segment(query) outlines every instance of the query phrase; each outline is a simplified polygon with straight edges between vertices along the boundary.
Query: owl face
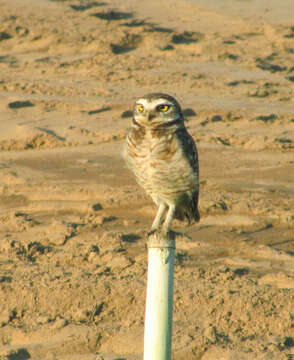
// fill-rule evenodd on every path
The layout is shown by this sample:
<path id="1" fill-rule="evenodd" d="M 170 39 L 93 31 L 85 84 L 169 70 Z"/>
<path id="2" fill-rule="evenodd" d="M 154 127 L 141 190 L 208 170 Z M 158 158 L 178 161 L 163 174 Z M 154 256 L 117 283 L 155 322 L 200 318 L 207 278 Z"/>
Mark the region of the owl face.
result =
<path id="1" fill-rule="evenodd" d="M 141 126 L 148 127 L 156 127 L 162 125 L 167 125 L 172 122 L 174 123 L 177 120 L 182 120 L 182 115 L 180 106 L 176 100 L 172 97 L 168 95 L 164 94 L 150 94 L 138 99 L 135 104 L 134 111 L 134 118 L 136 122 Z"/>

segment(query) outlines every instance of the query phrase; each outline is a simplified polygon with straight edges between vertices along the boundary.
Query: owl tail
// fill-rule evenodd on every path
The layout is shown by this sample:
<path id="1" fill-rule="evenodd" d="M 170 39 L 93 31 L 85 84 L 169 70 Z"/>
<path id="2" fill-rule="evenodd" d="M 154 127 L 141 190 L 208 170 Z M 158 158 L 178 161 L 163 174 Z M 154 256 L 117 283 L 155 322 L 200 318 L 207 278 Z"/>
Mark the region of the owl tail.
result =
<path id="1" fill-rule="evenodd" d="M 175 214 L 175 218 L 181 221 L 187 221 L 189 225 L 200 221 L 200 214 L 198 208 L 198 201 L 199 193 L 195 191 L 192 195 L 192 198 L 186 199 L 186 201 L 181 204 L 176 210 Z"/>

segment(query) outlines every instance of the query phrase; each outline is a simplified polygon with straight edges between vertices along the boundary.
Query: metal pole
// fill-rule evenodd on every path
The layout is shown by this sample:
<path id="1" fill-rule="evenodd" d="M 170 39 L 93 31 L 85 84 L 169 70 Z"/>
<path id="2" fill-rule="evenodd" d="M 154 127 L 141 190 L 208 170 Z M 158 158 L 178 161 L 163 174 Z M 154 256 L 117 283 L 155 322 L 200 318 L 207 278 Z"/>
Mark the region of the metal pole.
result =
<path id="1" fill-rule="evenodd" d="M 173 298 L 174 257 L 175 243 L 174 236 L 170 233 L 165 236 L 156 232 L 149 236 L 147 244 L 148 248 L 148 268 L 147 285 L 146 304 L 145 321 L 144 344 L 144 360 L 171 360 L 172 328 Z"/>

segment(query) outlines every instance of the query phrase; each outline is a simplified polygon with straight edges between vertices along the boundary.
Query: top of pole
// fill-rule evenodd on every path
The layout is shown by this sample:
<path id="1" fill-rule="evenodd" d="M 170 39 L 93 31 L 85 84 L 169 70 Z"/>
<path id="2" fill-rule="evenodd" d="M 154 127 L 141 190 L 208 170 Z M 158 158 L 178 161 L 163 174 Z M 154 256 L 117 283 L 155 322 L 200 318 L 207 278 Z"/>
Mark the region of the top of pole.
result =
<path id="1" fill-rule="evenodd" d="M 161 232 L 156 231 L 154 232 L 148 236 L 147 243 L 147 247 L 150 248 L 170 248 L 175 249 L 175 234 L 173 231 L 169 231 L 166 235 Z"/>

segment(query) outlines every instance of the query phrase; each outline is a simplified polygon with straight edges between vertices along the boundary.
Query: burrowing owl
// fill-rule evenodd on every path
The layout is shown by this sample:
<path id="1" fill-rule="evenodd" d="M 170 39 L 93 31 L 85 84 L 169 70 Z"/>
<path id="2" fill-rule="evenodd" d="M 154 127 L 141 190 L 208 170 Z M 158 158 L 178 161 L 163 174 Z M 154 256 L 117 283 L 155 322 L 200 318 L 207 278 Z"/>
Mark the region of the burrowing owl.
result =
<path id="1" fill-rule="evenodd" d="M 138 182 L 158 206 L 157 214 L 151 227 L 150 233 L 159 229 L 165 234 L 169 231 L 171 223 L 174 218 L 181 220 L 196 221 L 200 220 L 198 209 L 199 181 L 198 168 L 198 157 L 195 143 L 185 127 L 182 113 L 179 103 L 170 95 L 159 93 L 152 93 L 138 99 L 135 104 L 132 127 L 128 131 L 123 155 L 129 168 L 133 171 Z M 167 209 L 167 214 L 163 223 L 163 217 Z"/>

